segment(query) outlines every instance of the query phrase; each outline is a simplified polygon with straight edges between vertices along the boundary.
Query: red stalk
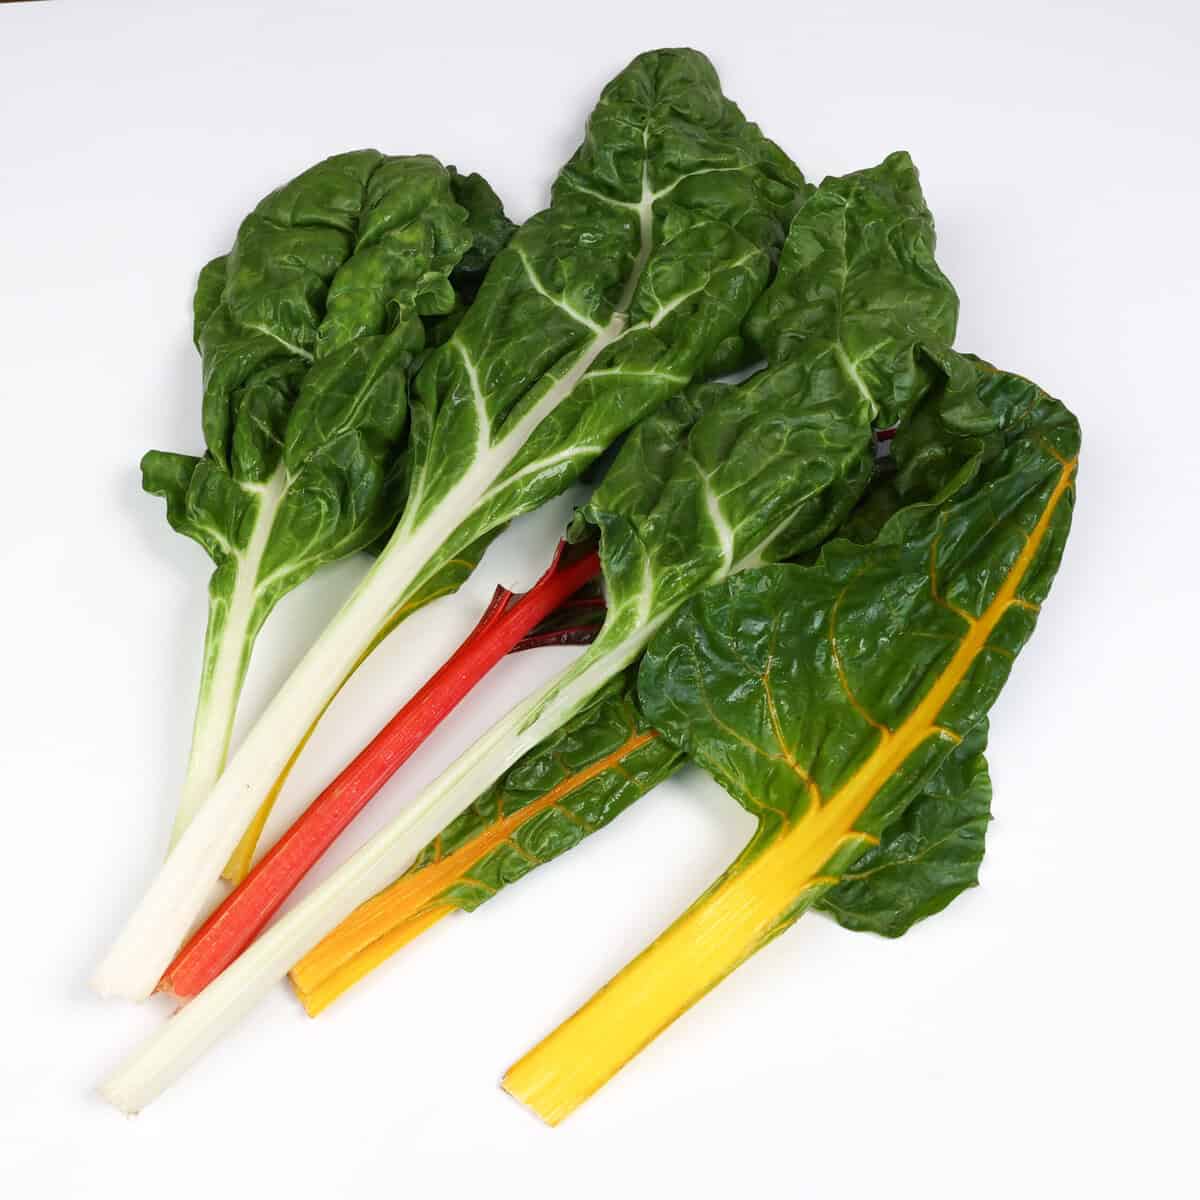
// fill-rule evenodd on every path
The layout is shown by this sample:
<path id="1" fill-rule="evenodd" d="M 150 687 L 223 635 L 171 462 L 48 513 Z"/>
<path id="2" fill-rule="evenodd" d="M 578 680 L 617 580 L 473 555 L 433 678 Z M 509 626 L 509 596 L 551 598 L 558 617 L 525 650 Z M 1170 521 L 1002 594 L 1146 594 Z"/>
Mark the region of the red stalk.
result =
<path id="1" fill-rule="evenodd" d="M 157 986 L 183 1000 L 196 995 L 253 941 L 298 883 L 390 777 L 497 662 L 514 649 L 547 644 L 563 644 L 594 637 L 595 627 L 582 618 L 538 634 L 535 628 L 600 573 L 600 559 L 594 550 L 568 563 L 562 563 L 565 546 L 561 541 L 549 568 L 528 593 L 518 595 L 499 587 L 480 621 L 452 656 L 310 805 L 182 948 Z M 595 607 L 587 600 L 579 602 L 587 609 Z"/>

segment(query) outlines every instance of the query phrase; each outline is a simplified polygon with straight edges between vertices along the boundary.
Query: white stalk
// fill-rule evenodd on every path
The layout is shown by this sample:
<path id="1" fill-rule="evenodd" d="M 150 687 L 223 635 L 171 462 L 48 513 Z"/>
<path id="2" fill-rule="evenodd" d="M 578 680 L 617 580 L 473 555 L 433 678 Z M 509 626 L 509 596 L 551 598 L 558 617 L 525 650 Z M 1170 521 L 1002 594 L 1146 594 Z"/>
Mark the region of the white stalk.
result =
<path id="1" fill-rule="evenodd" d="M 244 549 L 232 553 L 237 565 L 233 593 L 218 603 L 211 603 L 202 668 L 202 677 L 185 780 L 170 841 L 172 848 L 210 793 L 224 767 L 250 652 L 257 632 L 256 613 L 260 569 L 273 524 L 286 491 L 286 472 L 281 465 L 263 485 L 242 484 L 243 489 L 256 493 L 258 506 L 252 535 Z"/>
<path id="2" fill-rule="evenodd" d="M 424 845 L 526 752 L 568 720 L 609 679 L 638 657 L 657 623 L 605 649 L 601 639 L 555 679 L 502 720 L 419 795 L 414 805 L 367 842 L 347 863 L 259 937 L 236 961 L 161 1027 L 101 1087 L 102 1094 L 125 1113 L 137 1112 L 155 1098 L 228 1030 L 310 950 L 357 907 L 404 871 Z"/>

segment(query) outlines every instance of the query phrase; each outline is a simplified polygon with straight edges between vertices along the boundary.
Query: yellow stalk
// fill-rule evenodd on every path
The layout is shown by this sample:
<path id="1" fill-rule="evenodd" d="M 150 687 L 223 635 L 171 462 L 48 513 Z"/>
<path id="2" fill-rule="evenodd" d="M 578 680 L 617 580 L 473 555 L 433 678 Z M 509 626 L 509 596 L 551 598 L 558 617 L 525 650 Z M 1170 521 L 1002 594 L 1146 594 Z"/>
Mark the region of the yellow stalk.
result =
<path id="1" fill-rule="evenodd" d="M 676 922 L 570 1018 L 507 1071 L 502 1087 L 550 1125 L 556 1125 L 606 1082 L 637 1053 L 769 939 L 789 925 L 832 879 L 824 871 L 849 839 L 875 840 L 853 828 L 879 791 L 913 753 L 930 737 L 958 738 L 936 720 L 985 647 L 992 632 L 1012 605 L 1025 603 L 1016 595 L 1044 540 L 1057 505 L 1072 485 L 1076 463 L 1066 460 L 1045 507 L 993 601 L 978 618 L 961 612 L 968 629 L 955 653 L 920 702 L 894 730 L 879 725 L 879 741 L 870 755 L 842 786 L 821 803 L 814 802 L 763 851 L 736 866 Z"/>

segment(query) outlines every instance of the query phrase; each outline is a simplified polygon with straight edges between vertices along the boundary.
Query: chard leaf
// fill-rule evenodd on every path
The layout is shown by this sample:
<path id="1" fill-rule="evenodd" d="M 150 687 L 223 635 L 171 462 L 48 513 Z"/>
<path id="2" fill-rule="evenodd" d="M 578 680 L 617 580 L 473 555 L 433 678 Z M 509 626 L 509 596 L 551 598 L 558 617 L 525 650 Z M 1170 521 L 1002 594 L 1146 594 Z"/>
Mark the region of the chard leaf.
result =
<path id="1" fill-rule="evenodd" d="M 769 353 L 769 366 L 739 385 L 708 384 L 677 397 L 634 430 L 590 503 L 580 511 L 571 536 L 581 537 L 586 524 L 601 530 L 610 633 L 651 623 L 705 583 L 760 562 L 790 560 L 817 546 L 836 530 L 864 490 L 873 464 L 867 430 L 877 413 L 898 406 L 897 395 L 909 409 L 941 378 L 922 347 L 941 345 L 953 332 L 958 302 L 932 259 L 933 229 L 910 159 L 899 152 L 873 168 L 825 181 L 798 211 L 790 229 L 777 278 L 756 308 L 758 337 Z M 836 254 L 809 252 L 826 237 L 832 220 L 837 227 Z"/>
<path id="2" fill-rule="evenodd" d="M 900 509 L 867 546 L 835 540 L 811 567 L 779 566 L 739 575 L 692 600 L 650 645 L 639 675 L 639 694 L 649 718 L 760 818 L 760 831 L 726 878 L 731 879 L 779 844 L 797 856 L 792 900 L 775 916 L 786 923 L 818 898 L 883 837 L 900 838 L 904 829 L 888 831 L 982 720 L 1030 633 L 1063 550 L 1073 501 L 1078 428 L 1068 410 L 1027 381 L 946 352 L 937 357 L 948 387 L 927 397 L 924 427 L 939 425 L 947 469 L 937 498 Z M 972 774 L 933 789 L 934 801 L 952 794 L 976 810 L 983 783 L 973 784 L 980 746 L 971 746 L 959 768 Z M 896 446 L 901 478 L 927 447 Z M 881 859 L 897 851 L 881 846 Z"/>
<path id="3" fill-rule="evenodd" d="M 505 216 L 501 200 L 485 179 L 477 173 L 464 175 L 451 165 L 449 169 L 452 195 L 457 203 L 467 210 L 471 245 L 451 272 L 450 280 L 460 300 L 459 307 L 463 309 L 473 300 L 480 284 L 495 257 L 507 243 L 517 227 Z"/>
<path id="4" fill-rule="evenodd" d="M 247 517 L 252 521 L 257 507 L 254 497 L 243 489 L 208 456 L 200 457 L 151 450 L 143 458 L 141 464 L 143 490 L 166 500 L 167 518 L 171 528 L 199 543 L 219 566 L 244 547 L 247 537 Z"/>
<path id="5" fill-rule="evenodd" d="M 735 334 L 766 281 L 793 212 L 807 190 L 799 171 L 723 96 L 712 65 L 695 51 L 671 50 L 641 55 L 606 88 L 588 123 L 587 138 L 555 182 L 551 207 L 522 226 L 498 255 L 474 303 L 446 345 L 436 350 L 420 373 L 413 401 L 412 499 L 401 527 L 406 542 L 430 521 L 454 520 L 439 551 L 443 555 L 559 492 L 636 420 L 651 411 L 700 371 L 716 346 Z"/>
<path id="6" fill-rule="evenodd" d="M 960 806 L 978 806 L 986 785 L 929 791 L 930 780 L 980 727 L 1033 627 L 1060 560 L 1070 524 L 1079 441 L 1078 425 L 1066 408 L 1026 380 L 943 351 L 929 354 L 947 380 L 920 402 L 948 448 L 939 493 L 895 512 L 870 544 L 833 540 L 812 566 L 772 565 L 734 575 L 685 603 L 652 641 L 639 667 L 638 698 L 649 720 L 758 818 L 757 832 L 733 864 L 684 914 L 577 1012 L 508 1071 L 503 1086 L 552 1125 L 560 1121 L 717 983 L 834 889 L 857 881 L 845 878 L 872 846 L 898 874 L 880 870 L 852 919 L 892 934 L 943 904 L 972 876 L 975 847 L 945 877 L 921 876 L 904 843 L 972 819 L 950 817 L 941 805 L 953 790 Z M 969 752 L 972 772 L 981 768 L 976 749 Z"/>
<path id="7" fill-rule="evenodd" d="M 814 903 L 817 909 L 827 913 L 847 929 L 898 938 L 915 923 L 942 910 L 963 891 L 977 885 L 990 815 L 992 788 L 984 752 L 988 725 L 986 718 L 967 733 L 901 815 L 882 832 L 880 844 L 869 849 Z"/>
<path id="8" fill-rule="evenodd" d="M 363 150 L 321 162 L 263 200 L 243 223 L 232 251 L 204 266 L 194 299 L 195 338 L 203 358 L 205 384 L 203 425 L 209 451 L 201 458 L 150 451 L 143 460 L 144 489 L 167 498 L 169 523 L 204 546 L 215 562 L 200 697 L 177 837 L 223 766 L 238 695 L 255 636 L 278 599 L 323 564 L 366 546 L 394 526 L 408 489 L 405 450 L 409 380 L 423 353 L 428 325 L 442 319 L 460 302 L 451 284 L 468 255 L 461 286 L 470 287 L 507 231 L 498 200 L 481 178 L 452 174 L 430 157 L 393 158 Z M 443 591 L 452 568 L 426 587 L 426 595 Z"/>
<path id="9" fill-rule="evenodd" d="M 902 420 L 935 380 L 936 370 L 920 354 L 921 345 L 949 346 L 954 340 L 958 309 L 957 294 L 936 263 L 934 229 L 911 158 L 903 151 L 892 154 L 877 168 L 824 183 L 803 210 L 801 225 L 789 236 L 781 262 L 779 281 L 764 293 L 747 323 L 747 335 L 773 363 L 799 356 L 811 360 L 822 350 L 860 391 L 877 426 L 887 428 Z M 813 281 L 803 292 L 787 285 L 788 279 L 800 277 Z"/>
<path id="10" fill-rule="evenodd" d="M 450 884 L 429 902 L 470 910 L 544 862 L 573 847 L 667 777 L 682 760 L 682 754 L 648 726 L 635 707 L 632 678 L 622 674 L 611 682 L 588 707 L 515 765 L 456 820 L 418 857 L 409 874 L 457 856 Z"/>
<path id="11" fill-rule="evenodd" d="M 223 255 L 213 259 L 202 268 L 199 275 L 193 301 L 193 339 L 199 350 L 201 333 L 205 325 L 220 304 L 225 284 L 227 265 L 227 256 Z"/>

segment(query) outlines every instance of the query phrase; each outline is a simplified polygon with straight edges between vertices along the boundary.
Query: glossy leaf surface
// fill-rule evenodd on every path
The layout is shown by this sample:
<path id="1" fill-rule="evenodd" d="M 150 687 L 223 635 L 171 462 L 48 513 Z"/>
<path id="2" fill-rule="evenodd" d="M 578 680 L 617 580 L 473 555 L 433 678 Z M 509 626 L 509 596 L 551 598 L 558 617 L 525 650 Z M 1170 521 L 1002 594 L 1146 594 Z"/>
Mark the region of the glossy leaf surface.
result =
<path id="1" fill-rule="evenodd" d="M 901 508 L 871 544 L 833 542 L 813 567 L 783 566 L 737 576 L 693 601 L 653 643 L 642 666 L 639 691 L 648 715 L 776 833 L 830 806 L 869 761 L 875 788 L 851 824 L 868 836 L 878 836 L 928 775 L 983 717 L 1028 635 L 1057 565 L 1069 523 L 1079 430 L 1069 413 L 1032 384 L 979 363 L 944 354 L 951 382 L 927 403 L 945 430 L 941 440 L 950 464 L 940 500 Z"/>
<path id="2" fill-rule="evenodd" d="M 987 725 L 986 717 L 963 738 L 920 790 L 906 810 L 884 829 L 879 845 L 867 849 L 814 904 L 849 930 L 874 932 L 889 937 L 901 936 L 916 922 L 939 912 L 966 889 L 977 886 L 993 792 L 984 753 Z"/>
<path id="3" fill-rule="evenodd" d="M 773 363 L 800 357 L 814 363 L 829 359 L 862 393 L 877 427 L 887 428 L 902 420 L 928 388 L 936 374 L 920 354 L 921 345 L 951 346 L 959 311 L 956 293 L 936 263 L 934 227 L 911 158 L 903 151 L 892 154 L 879 167 L 824 183 L 804 209 L 801 223 L 791 231 L 780 265 L 779 281 L 764 294 L 747 325 L 748 336 Z M 802 291 L 787 284 L 796 277 L 811 281 Z"/>
<path id="4" fill-rule="evenodd" d="M 396 546 L 428 520 L 457 512 L 459 521 L 439 550 L 442 555 L 561 491 L 621 433 L 691 379 L 724 340 L 735 335 L 766 283 L 793 213 L 808 189 L 792 162 L 727 100 L 707 59 L 693 51 L 667 50 L 641 55 L 608 85 L 589 120 L 587 138 L 554 183 L 552 206 L 521 226 L 496 259 L 471 309 L 420 373 L 414 400 L 413 499 Z M 468 497 L 465 481 L 487 482 Z"/>

